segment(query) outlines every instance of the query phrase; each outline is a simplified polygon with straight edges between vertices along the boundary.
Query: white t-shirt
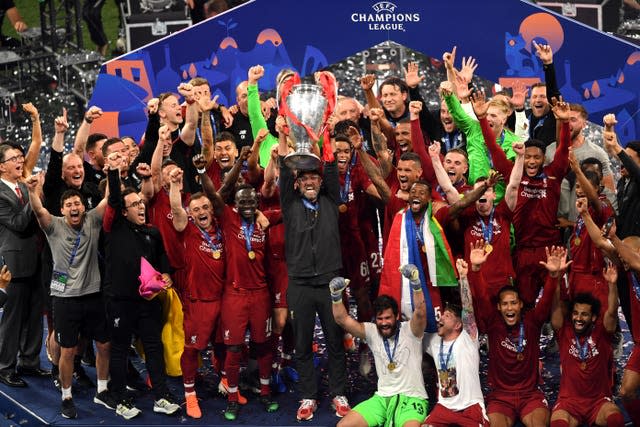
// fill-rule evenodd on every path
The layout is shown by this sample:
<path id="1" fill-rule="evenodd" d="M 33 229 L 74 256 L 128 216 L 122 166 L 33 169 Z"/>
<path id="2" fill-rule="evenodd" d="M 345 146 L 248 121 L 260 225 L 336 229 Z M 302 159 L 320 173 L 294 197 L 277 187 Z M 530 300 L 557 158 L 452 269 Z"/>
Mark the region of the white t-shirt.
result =
<path id="1" fill-rule="evenodd" d="M 431 333 L 424 335 L 427 341 L 426 350 L 434 359 L 438 373 L 438 386 L 439 394 L 438 403 L 453 411 L 459 411 L 478 403 L 484 408 L 484 404 L 479 375 L 479 364 L 480 360 L 478 348 L 478 341 L 471 338 L 467 332 L 463 330 L 456 340 L 443 342 L 442 338 L 435 333 Z M 446 371 L 443 367 L 440 358 L 442 342 L 442 356 L 446 364 Z M 452 344 L 453 349 L 448 357 Z"/>
<path id="2" fill-rule="evenodd" d="M 366 340 L 374 356 L 376 369 L 378 376 L 377 394 L 383 397 L 388 397 L 400 394 L 412 397 L 427 399 L 422 373 L 422 337 L 416 337 L 412 332 L 408 321 L 399 323 L 400 330 L 396 347 L 395 335 L 387 340 L 389 347 L 389 352 L 393 355 L 394 369 L 390 370 L 388 366 L 390 362 L 389 357 L 385 349 L 384 341 L 374 323 L 364 322 Z M 394 345 L 396 349 L 394 354 Z"/>

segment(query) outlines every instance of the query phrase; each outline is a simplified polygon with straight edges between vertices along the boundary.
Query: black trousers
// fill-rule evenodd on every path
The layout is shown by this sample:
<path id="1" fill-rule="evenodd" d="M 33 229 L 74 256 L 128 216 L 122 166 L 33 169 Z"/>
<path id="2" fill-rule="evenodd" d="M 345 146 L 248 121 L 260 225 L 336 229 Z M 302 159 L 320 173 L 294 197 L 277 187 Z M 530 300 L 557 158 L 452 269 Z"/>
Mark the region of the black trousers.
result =
<path id="1" fill-rule="evenodd" d="M 83 7 L 82 14 L 83 18 L 87 24 L 88 31 L 89 31 L 91 40 L 99 47 L 108 43 L 107 37 L 104 31 L 101 14 L 104 3 L 105 0 L 85 0 Z"/>
<path id="2" fill-rule="evenodd" d="M 127 360 L 131 340 L 134 334 L 141 339 L 144 351 L 146 367 L 150 377 L 156 400 L 167 393 L 166 379 L 162 340 L 161 342 L 162 320 L 162 307 L 158 298 L 148 301 L 141 298 L 137 300 L 120 300 L 108 298 L 107 303 L 107 314 L 112 336 L 110 365 L 111 389 L 115 396 L 119 400 L 123 399 L 126 386 Z"/>
<path id="3" fill-rule="evenodd" d="M 287 299 L 291 323 L 293 327 L 295 339 L 295 357 L 297 369 L 300 376 L 299 390 L 301 399 L 318 399 L 318 388 L 316 374 L 313 364 L 313 355 L 312 348 L 314 333 L 316 314 L 318 314 L 324 334 L 327 348 L 329 373 L 329 389 L 331 397 L 345 394 L 346 378 L 346 362 L 343 344 L 343 332 L 339 325 L 335 322 L 332 311 L 332 304 L 328 284 L 320 286 L 314 286 L 295 284 L 290 280 L 287 293 Z"/>
<path id="4" fill-rule="evenodd" d="M 15 370 L 16 365 L 26 368 L 40 368 L 39 356 L 42 344 L 43 328 L 43 305 L 44 295 L 42 290 L 39 272 L 28 278 L 13 279 L 6 288 L 7 298 L 0 323 L 0 370 L 7 371 Z"/>

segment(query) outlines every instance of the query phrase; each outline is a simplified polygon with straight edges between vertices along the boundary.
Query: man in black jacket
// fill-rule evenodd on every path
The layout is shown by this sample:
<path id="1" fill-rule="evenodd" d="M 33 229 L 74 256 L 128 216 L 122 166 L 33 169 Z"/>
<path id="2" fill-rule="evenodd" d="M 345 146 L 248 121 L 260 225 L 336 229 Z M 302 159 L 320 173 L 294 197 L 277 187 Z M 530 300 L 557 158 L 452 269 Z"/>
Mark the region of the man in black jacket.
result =
<path id="1" fill-rule="evenodd" d="M 137 416 L 141 412 L 131 402 L 125 399 L 127 357 L 133 332 L 141 339 L 146 358 L 146 366 L 153 386 L 154 398 L 154 413 L 174 414 L 180 408 L 167 388 L 161 336 L 162 324 L 162 307 L 158 298 L 147 300 L 141 297 L 138 290 L 141 271 L 141 261 L 143 257 L 156 269 L 163 273 L 163 280 L 170 283 L 169 266 L 159 230 L 145 224 L 145 205 L 135 189 L 128 188 L 121 192 L 120 173 L 119 168 L 110 168 L 108 175 L 110 192 L 108 200 L 108 207 L 103 221 L 106 243 L 104 293 L 107 298 L 107 314 L 112 330 L 112 341 L 110 367 L 111 382 L 111 391 L 119 403 L 115 412 L 127 419 Z M 122 154 L 116 151 L 109 154 L 109 165 L 114 164 L 111 157 L 119 158 Z"/>
<path id="2" fill-rule="evenodd" d="M 287 295 L 290 316 L 295 336 L 295 356 L 300 378 L 301 405 L 297 413 L 297 420 L 310 420 L 317 408 L 318 393 L 312 353 L 312 349 L 316 312 L 320 318 L 325 336 L 329 359 L 329 384 L 330 394 L 333 398 L 332 405 L 340 418 L 351 409 L 344 394 L 346 381 L 346 363 L 342 340 L 343 332 L 334 320 L 328 283 L 342 268 L 338 222 L 340 198 L 337 164 L 333 155 L 334 147 L 327 140 L 323 148 L 324 172 L 322 176 L 319 170 L 297 171 L 297 177 L 283 161 L 288 149 L 285 136 L 281 134 L 278 149 L 280 169 L 279 187 L 285 234 L 285 251 L 289 280 Z"/>

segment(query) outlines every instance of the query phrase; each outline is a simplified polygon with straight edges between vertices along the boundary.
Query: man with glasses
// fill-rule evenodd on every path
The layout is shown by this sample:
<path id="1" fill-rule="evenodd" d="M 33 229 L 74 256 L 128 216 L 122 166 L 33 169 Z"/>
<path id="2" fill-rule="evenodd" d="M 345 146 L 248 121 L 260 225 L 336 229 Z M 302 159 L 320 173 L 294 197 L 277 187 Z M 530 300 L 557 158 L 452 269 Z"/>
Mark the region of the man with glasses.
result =
<path id="1" fill-rule="evenodd" d="M 43 296 L 37 274 L 38 261 L 36 235 L 37 225 L 29 201 L 29 196 L 26 185 L 20 181 L 24 164 L 24 153 L 19 146 L 8 143 L 0 144 L 0 255 L 12 273 L 12 279 L 7 288 L 7 301 L 0 323 L 0 382 L 13 387 L 24 387 L 28 384 L 17 374 L 40 376 L 46 376 L 50 373 L 41 369 L 39 355 L 42 343 L 43 328 L 42 323 L 42 312 Z"/>
<path id="2" fill-rule="evenodd" d="M 110 365 L 111 390 L 117 402 L 116 413 L 126 419 L 130 419 L 140 414 L 140 410 L 125 396 L 127 358 L 133 332 L 141 339 L 154 395 L 153 411 L 157 413 L 173 414 L 180 408 L 170 393 L 167 386 L 161 337 L 162 321 L 162 306 L 158 298 L 145 299 L 139 294 L 138 285 L 144 260 L 154 268 L 162 273 L 162 280 L 167 284 L 172 284 L 168 273 L 170 268 L 158 228 L 146 225 L 145 206 L 138 193 L 132 188 L 126 188 L 121 192 L 120 171 L 117 165 L 124 166 L 119 160 L 123 155 L 118 150 L 108 155 L 107 160 L 110 167 L 108 175 L 110 193 L 103 223 L 106 239 L 105 276 L 103 290 L 107 298 L 107 317 L 112 329 L 112 341 Z"/>

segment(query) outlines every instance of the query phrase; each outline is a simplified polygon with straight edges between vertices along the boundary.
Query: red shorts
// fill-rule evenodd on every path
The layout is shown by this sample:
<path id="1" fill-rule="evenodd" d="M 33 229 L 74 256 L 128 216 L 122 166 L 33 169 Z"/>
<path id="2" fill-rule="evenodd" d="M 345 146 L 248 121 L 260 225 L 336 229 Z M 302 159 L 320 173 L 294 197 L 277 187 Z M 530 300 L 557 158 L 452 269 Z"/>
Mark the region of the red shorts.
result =
<path id="1" fill-rule="evenodd" d="M 546 253 L 544 247 L 530 248 L 524 247 L 516 250 L 514 258 L 514 264 L 519 294 L 525 305 L 530 306 L 534 305 L 540 290 L 546 281 L 547 271 L 545 267 L 539 264 L 540 261 L 546 261 Z"/>
<path id="2" fill-rule="evenodd" d="M 361 240 L 348 237 L 344 237 L 341 241 L 342 256 L 345 276 L 351 280 L 350 286 L 354 289 L 367 289 L 370 285 L 369 266 L 363 244 Z"/>
<path id="3" fill-rule="evenodd" d="M 573 397 L 569 398 L 559 398 L 553 408 L 553 412 L 560 410 L 564 410 L 577 420 L 579 425 L 585 424 L 590 425 L 594 425 L 598 414 L 602 406 L 607 403 L 612 401 L 612 399 L 608 397 L 601 397 L 594 399 L 588 398 Z"/>
<path id="4" fill-rule="evenodd" d="M 480 404 L 475 404 L 461 411 L 454 411 L 449 409 L 438 403 L 437 403 L 425 421 L 425 424 L 435 427 L 446 427 L 450 425 L 457 425 L 461 427 L 477 427 L 479 426 L 488 427 L 490 424 L 484 409 Z"/>
<path id="5" fill-rule="evenodd" d="M 214 338 L 212 335 L 217 325 L 220 312 L 220 301 L 204 301 L 192 300 L 183 302 L 185 346 L 199 350 L 204 350 L 207 346 L 208 342 Z"/>
<path id="6" fill-rule="evenodd" d="M 239 290 L 228 287 L 223 295 L 222 304 L 223 309 L 221 315 L 224 345 L 239 345 L 245 343 L 245 331 L 249 328 L 252 342 L 258 343 L 262 343 L 267 341 L 271 334 L 272 311 L 270 291 L 266 288 L 255 290 Z"/>
<path id="7" fill-rule="evenodd" d="M 634 343 L 634 347 L 630 356 L 627 362 L 625 369 L 627 369 L 635 372 L 640 373 L 640 347 L 639 345 Z"/>
<path id="8" fill-rule="evenodd" d="M 495 391 L 491 392 L 486 398 L 488 414 L 499 413 L 504 415 L 513 420 L 521 419 L 538 408 L 548 409 L 548 403 L 544 394 L 538 388 L 532 391 L 519 393 L 520 392 Z"/>
<path id="9" fill-rule="evenodd" d="M 270 256 L 268 261 L 269 267 L 267 273 L 267 281 L 270 286 L 270 291 L 272 298 L 272 308 L 288 308 L 287 303 L 286 296 L 288 285 L 288 274 L 285 260 Z"/>

